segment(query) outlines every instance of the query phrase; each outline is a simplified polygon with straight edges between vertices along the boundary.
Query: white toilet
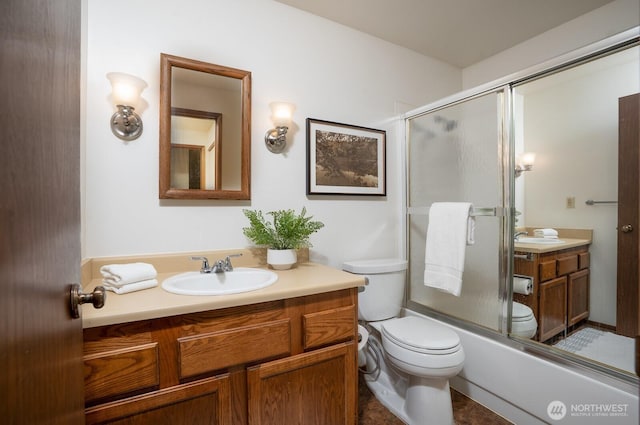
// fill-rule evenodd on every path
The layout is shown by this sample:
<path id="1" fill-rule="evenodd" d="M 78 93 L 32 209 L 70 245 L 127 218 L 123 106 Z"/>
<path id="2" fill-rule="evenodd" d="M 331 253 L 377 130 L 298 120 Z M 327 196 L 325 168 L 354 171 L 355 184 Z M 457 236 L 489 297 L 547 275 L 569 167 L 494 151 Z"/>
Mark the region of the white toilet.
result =
<path id="1" fill-rule="evenodd" d="M 365 275 L 367 282 L 363 291 L 359 293 L 359 320 L 368 324 L 369 338 L 365 352 L 367 371 L 365 375 L 365 381 L 378 400 L 401 419 L 411 425 L 426 424 L 446 425 L 454 423 L 449 383 L 449 378 L 459 373 L 463 366 L 465 357 L 458 334 L 447 327 L 417 316 L 399 317 L 403 303 L 407 262 L 398 258 L 345 262 L 343 270 L 356 274 Z"/>
<path id="2" fill-rule="evenodd" d="M 514 301 L 512 305 L 511 335 L 529 339 L 535 335 L 537 330 L 537 322 L 535 317 L 531 308 L 523 304 Z"/>

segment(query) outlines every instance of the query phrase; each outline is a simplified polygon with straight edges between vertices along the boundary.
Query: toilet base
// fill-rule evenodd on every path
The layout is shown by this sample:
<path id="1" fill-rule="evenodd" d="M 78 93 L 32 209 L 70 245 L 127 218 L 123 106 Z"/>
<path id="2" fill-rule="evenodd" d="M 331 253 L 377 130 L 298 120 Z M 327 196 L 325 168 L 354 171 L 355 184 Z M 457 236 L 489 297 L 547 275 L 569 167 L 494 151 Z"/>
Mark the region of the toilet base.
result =
<path id="1" fill-rule="evenodd" d="M 450 388 L 448 379 L 430 379 L 410 376 L 409 383 L 405 397 L 405 403 L 404 407 L 411 424 L 454 424 Z"/>
<path id="2" fill-rule="evenodd" d="M 406 424 L 410 424 L 409 420 L 410 420 L 404 410 L 405 399 L 401 394 L 406 393 L 406 381 L 396 381 L 395 386 L 392 384 L 390 379 L 386 372 L 382 371 L 378 374 L 377 379 L 373 379 L 368 376 L 365 376 L 366 385 L 380 403 L 392 413 Z"/>
<path id="3" fill-rule="evenodd" d="M 450 389 L 448 379 L 436 378 L 422 378 L 402 373 L 389 364 L 387 359 L 385 358 L 376 374 L 363 376 L 367 386 L 381 404 L 405 423 L 411 425 L 442 425 L 453 424 L 453 413 Z M 367 369 L 373 370 L 375 362 L 368 356 L 367 361 Z M 379 343 L 378 334 L 369 337 Z"/>

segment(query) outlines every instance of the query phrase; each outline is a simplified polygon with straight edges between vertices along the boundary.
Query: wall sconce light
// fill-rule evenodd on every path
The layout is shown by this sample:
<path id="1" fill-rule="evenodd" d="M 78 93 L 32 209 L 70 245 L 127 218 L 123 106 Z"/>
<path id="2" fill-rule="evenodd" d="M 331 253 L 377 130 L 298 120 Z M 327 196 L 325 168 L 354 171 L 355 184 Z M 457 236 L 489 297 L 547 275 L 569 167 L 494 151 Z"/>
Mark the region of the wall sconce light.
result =
<path id="1" fill-rule="evenodd" d="M 535 153 L 530 152 L 526 152 L 519 155 L 516 161 L 515 174 L 516 178 L 520 176 L 523 172 L 532 170 L 535 160 Z"/>
<path id="2" fill-rule="evenodd" d="M 147 86 L 146 82 L 139 78 L 128 74 L 116 72 L 106 74 L 112 85 L 112 98 L 118 110 L 111 118 L 110 124 L 113 134 L 122 140 L 129 141 L 137 139 L 142 134 L 143 128 L 143 124 L 139 115 L 134 112 L 134 110 L 140 100 L 141 93 Z"/>
<path id="3" fill-rule="evenodd" d="M 270 104 L 271 112 L 271 118 L 275 127 L 275 128 L 268 130 L 265 135 L 265 143 L 268 150 L 273 153 L 281 153 L 286 147 L 286 136 L 292 117 L 295 107 L 293 104 L 284 102 L 275 102 Z"/>

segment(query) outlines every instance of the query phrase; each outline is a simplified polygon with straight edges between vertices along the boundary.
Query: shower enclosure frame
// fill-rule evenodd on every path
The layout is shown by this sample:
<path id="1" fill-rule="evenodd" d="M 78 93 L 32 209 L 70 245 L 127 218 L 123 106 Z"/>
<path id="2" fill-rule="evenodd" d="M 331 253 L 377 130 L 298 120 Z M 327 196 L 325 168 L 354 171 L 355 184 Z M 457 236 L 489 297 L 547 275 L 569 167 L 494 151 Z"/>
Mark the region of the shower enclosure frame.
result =
<path id="1" fill-rule="evenodd" d="M 502 120 L 500 135 L 501 147 L 498 158 L 502 177 L 501 197 L 503 205 L 496 205 L 498 212 L 502 209 L 500 232 L 498 293 L 500 309 L 497 329 L 492 329 L 426 306 L 410 299 L 411 282 L 407 282 L 406 308 L 481 335 L 495 341 L 526 352 L 530 355 L 553 361 L 580 373 L 594 376 L 600 379 L 604 376 L 609 379 L 635 385 L 639 383 L 638 377 L 581 357 L 546 346 L 539 343 L 510 336 L 511 311 L 513 262 L 514 249 L 513 242 L 513 226 L 515 222 L 514 194 L 515 188 L 514 120 L 513 97 L 513 88 L 519 85 L 618 51 L 640 44 L 639 28 L 635 28 L 522 71 L 472 89 L 464 91 L 408 112 L 402 116 L 404 127 L 405 142 L 403 146 L 402 159 L 406 167 L 404 178 L 405 193 L 403 197 L 405 246 L 406 257 L 410 259 L 410 227 L 412 210 L 409 206 L 410 166 L 410 120 L 493 93 L 503 93 Z M 411 278 L 409 273 L 407 279 Z"/>

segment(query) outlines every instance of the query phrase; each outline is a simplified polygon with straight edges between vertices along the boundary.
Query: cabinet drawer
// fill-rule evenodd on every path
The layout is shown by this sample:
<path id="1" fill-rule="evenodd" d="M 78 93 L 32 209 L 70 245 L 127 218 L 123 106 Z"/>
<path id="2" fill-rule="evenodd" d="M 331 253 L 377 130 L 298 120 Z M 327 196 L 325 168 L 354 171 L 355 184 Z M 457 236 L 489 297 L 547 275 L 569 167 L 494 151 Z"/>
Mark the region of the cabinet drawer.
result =
<path id="1" fill-rule="evenodd" d="M 556 259 L 541 261 L 539 265 L 539 277 L 541 282 L 547 281 L 556 277 Z"/>
<path id="2" fill-rule="evenodd" d="M 84 356 L 85 399 L 88 404 L 92 401 L 116 396 L 159 386 L 158 351 L 157 343 L 150 343 L 144 345 L 88 355 Z"/>
<path id="3" fill-rule="evenodd" d="M 578 270 L 578 255 L 572 255 L 570 256 L 562 257 L 557 259 L 557 275 L 560 276 L 568 274 Z"/>
<path id="4" fill-rule="evenodd" d="M 178 338 L 179 356 L 179 375 L 180 379 L 230 367 L 236 365 L 244 364 L 289 355 L 291 350 L 290 319 L 282 319 L 276 321 L 229 329 L 193 336 Z"/>
<path id="5" fill-rule="evenodd" d="M 591 253 L 587 252 L 586 253 L 582 253 L 578 254 L 578 266 L 579 270 L 586 269 L 584 268 L 589 268 L 590 264 L 590 254 Z"/>
<path id="6" fill-rule="evenodd" d="M 303 346 L 305 350 L 312 348 L 344 341 L 355 338 L 356 316 L 355 305 L 347 306 L 303 315 Z"/>

